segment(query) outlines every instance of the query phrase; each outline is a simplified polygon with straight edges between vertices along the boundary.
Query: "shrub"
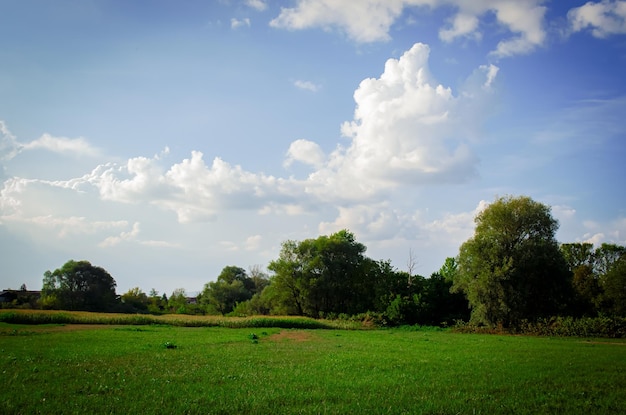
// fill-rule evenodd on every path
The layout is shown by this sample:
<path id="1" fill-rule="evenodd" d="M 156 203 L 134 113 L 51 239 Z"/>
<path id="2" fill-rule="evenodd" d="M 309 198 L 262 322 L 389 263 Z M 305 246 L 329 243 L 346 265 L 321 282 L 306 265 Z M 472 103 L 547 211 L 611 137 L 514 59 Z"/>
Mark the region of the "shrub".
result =
<path id="1" fill-rule="evenodd" d="M 626 318 L 622 317 L 608 317 L 606 316 L 577 318 L 560 316 L 541 319 L 534 321 L 523 321 L 516 327 L 505 329 L 501 327 L 483 326 L 468 323 L 458 322 L 453 331 L 467 333 L 500 334 L 520 334 L 546 336 L 563 337 L 569 336 L 576 337 L 591 337 L 622 338 L 626 338 Z"/>

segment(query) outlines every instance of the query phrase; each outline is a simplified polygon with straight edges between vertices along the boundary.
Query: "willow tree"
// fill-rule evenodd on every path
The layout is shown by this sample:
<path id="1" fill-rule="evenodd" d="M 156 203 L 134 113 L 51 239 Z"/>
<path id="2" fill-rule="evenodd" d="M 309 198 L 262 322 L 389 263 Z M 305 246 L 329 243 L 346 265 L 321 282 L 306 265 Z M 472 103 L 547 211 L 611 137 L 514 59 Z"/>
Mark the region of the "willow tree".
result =
<path id="1" fill-rule="evenodd" d="M 464 292 L 472 308 L 472 321 L 492 325 L 500 324 L 504 326 L 516 325 L 523 319 L 533 320 L 539 317 L 556 314 L 563 310 L 565 301 L 570 298 L 571 274 L 555 239 L 558 223 L 551 215 L 549 207 L 524 196 L 518 197 L 499 197 L 475 218 L 476 227 L 474 235 L 461 246 L 458 258 L 458 269 L 453 282 L 452 291 Z"/>

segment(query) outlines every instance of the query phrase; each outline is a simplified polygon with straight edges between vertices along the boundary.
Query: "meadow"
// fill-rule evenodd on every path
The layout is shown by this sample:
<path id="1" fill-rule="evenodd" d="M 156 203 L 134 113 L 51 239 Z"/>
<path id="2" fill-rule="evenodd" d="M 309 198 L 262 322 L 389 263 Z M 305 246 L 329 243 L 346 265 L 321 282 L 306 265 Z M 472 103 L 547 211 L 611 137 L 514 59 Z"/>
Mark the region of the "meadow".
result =
<path id="1" fill-rule="evenodd" d="M 181 327 L 169 324 L 121 325 L 51 323 L 35 325 L 2 322 L 0 326 L 0 367 L 2 383 L 0 390 L 0 414 L 164 413 L 183 414 L 336 414 L 359 413 L 394 414 L 535 414 L 539 413 L 588 414 L 626 414 L 626 342 L 620 340 L 464 334 L 444 330 L 405 328 L 362 330 L 266 327 Z"/>

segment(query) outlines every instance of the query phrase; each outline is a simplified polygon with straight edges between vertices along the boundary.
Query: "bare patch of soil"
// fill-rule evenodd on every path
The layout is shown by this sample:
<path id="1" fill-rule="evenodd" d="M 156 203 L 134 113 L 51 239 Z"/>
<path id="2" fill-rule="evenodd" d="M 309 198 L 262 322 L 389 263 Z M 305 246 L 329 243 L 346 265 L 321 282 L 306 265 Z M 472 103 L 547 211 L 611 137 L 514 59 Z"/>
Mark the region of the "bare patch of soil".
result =
<path id="1" fill-rule="evenodd" d="M 267 338 L 271 341 L 287 341 L 304 342 L 313 340 L 314 338 L 313 334 L 309 332 L 303 331 L 285 331 L 283 330 L 276 334 L 273 334 Z"/>

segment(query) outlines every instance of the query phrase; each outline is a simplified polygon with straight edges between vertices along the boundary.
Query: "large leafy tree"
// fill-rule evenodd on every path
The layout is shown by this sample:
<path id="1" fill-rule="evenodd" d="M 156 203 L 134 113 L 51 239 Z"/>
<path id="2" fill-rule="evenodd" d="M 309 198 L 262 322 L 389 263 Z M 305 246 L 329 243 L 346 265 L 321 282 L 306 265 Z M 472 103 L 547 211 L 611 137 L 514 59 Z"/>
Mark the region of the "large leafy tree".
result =
<path id="1" fill-rule="evenodd" d="M 200 297 L 200 301 L 203 305 L 211 307 L 216 311 L 222 314 L 227 314 L 234 310 L 237 304 L 251 299 L 255 293 L 261 289 L 266 283 L 261 275 L 258 275 L 255 270 L 255 278 L 251 278 L 247 273 L 245 269 L 235 266 L 226 266 L 222 270 L 216 281 L 210 282 L 205 285 Z"/>
<path id="2" fill-rule="evenodd" d="M 524 196 L 518 197 L 499 197 L 475 218 L 476 226 L 474 236 L 462 245 L 458 257 L 458 269 L 453 282 L 453 290 L 465 293 L 472 308 L 472 320 L 490 325 L 501 324 L 505 326 L 514 325 L 525 319 L 533 319 L 558 313 L 563 309 L 564 303 L 569 296 L 571 275 L 555 238 L 558 223 L 551 215 L 549 207 Z"/>
<path id="3" fill-rule="evenodd" d="M 308 315 L 316 317 L 330 313 L 356 314 L 373 308 L 378 293 L 374 281 L 379 275 L 380 270 L 374 261 L 364 256 L 366 247 L 355 240 L 354 235 L 345 229 L 329 236 L 321 236 L 315 239 L 308 239 L 300 242 L 290 241 L 284 242 L 278 259 L 271 262 L 268 268 L 274 272 L 268 294 L 276 305 L 295 314 Z"/>
<path id="4" fill-rule="evenodd" d="M 183 314 L 187 313 L 188 303 L 186 290 L 183 288 L 176 288 L 171 294 L 167 303 L 169 310 L 176 313 Z"/>
<path id="5" fill-rule="evenodd" d="M 124 305 L 123 310 L 129 312 L 143 312 L 148 310 L 149 300 L 147 295 L 138 287 L 135 287 L 130 289 L 125 293 L 121 295 L 121 300 Z"/>
<path id="6" fill-rule="evenodd" d="M 71 260 L 52 272 L 48 270 L 44 273 L 42 293 L 42 302 L 45 307 L 70 310 L 107 311 L 114 307 L 117 302 L 117 296 L 115 291 L 116 283 L 112 276 L 107 271 L 100 267 L 94 266 L 88 261 L 77 261 Z"/>

